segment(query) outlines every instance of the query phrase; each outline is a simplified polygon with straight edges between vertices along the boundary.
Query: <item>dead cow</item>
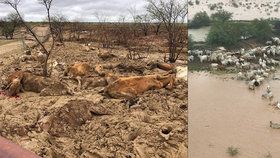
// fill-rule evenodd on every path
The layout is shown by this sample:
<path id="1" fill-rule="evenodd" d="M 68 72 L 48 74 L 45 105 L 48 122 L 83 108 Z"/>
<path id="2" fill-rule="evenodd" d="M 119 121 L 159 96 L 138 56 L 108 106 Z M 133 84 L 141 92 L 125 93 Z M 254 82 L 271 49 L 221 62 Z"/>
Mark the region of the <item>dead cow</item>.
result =
<path id="1" fill-rule="evenodd" d="M 49 78 L 45 78 L 41 76 L 37 76 L 32 74 L 28 72 L 18 71 L 16 71 L 9 76 L 6 81 L 6 94 L 10 96 L 15 96 L 21 91 L 28 91 L 38 93 L 43 96 L 68 95 L 67 94 L 73 95 L 71 94 L 73 94 L 66 84 L 62 83 L 59 81 L 55 81 Z"/>
<path id="2" fill-rule="evenodd" d="M 140 94 L 144 93 L 146 91 L 153 89 L 157 89 L 166 88 L 170 89 L 173 88 L 174 83 L 175 79 L 175 75 L 173 74 L 170 74 L 166 75 L 152 75 L 142 76 L 124 77 L 120 78 L 115 81 L 111 83 L 106 87 L 105 91 L 110 97 L 115 98 L 124 98 L 128 99 L 133 98 Z"/>
<path id="3" fill-rule="evenodd" d="M 71 77 L 84 76 L 90 75 L 89 74 L 89 73 L 91 70 L 91 68 L 89 64 L 85 63 L 77 63 L 79 62 L 75 63 L 66 69 L 68 70 L 65 71 L 65 75 L 67 75 Z"/>
<path id="4" fill-rule="evenodd" d="M 69 67 L 68 67 L 64 73 L 65 76 L 69 76 L 69 78 L 73 78 L 77 80 L 78 82 L 78 89 L 81 89 L 82 87 L 82 79 L 85 78 L 92 76 L 92 74 L 90 73 L 94 72 L 99 75 L 101 76 L 105 75 L 103 73 L 103 67 L 100 65 L 96 65 L 93 69 L 89 64 L 85 63 L 81 63 L 77 62 L 78 63 L 75 63 Z"/>

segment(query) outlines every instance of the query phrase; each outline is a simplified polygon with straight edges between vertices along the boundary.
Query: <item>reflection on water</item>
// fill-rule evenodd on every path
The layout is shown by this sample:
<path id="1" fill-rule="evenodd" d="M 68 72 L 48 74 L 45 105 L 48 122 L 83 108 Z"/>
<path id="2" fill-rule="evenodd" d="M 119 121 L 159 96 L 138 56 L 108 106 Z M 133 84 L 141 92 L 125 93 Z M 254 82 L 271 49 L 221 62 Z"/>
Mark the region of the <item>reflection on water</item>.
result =
<path id="1" fill-rule="evenodd" d="M 204 42 L 206 39 L 211 27 L 201 27 L 203 28 L 195 29 L 189 29 L 188 32 L 192 37 L 195 42 Z"/>
<path id="2" fill-rule="evenodd" d="M 280 110 L 268 105 L 268 101 L 262 100 L 261 95 L 265 90 L 268 83 L 271 87 L 276 99 L 280 97 L 280 81 L 273 81 L 267 82 L 254 91 L 249 91 L 247 86 L 244 82 L 233 80 L 228 77 L 215 76 L 207 73 L 191 73 L 189 76 L 189 101 L 190 105 L 189 112 L 189 158 L 206 158 L 210 157 L 217 158 L 225 158 L 230 157 L 227 153 L 227 148 L 231 146 L 239 148 L 240 153 L 239 158 L 261 158 L 271 153 L 272 157 L 279 157 L 280 153 L 280 130 L 272 129 L 269 126 L 269 121 L 277 122 L 280 123 Z"/>

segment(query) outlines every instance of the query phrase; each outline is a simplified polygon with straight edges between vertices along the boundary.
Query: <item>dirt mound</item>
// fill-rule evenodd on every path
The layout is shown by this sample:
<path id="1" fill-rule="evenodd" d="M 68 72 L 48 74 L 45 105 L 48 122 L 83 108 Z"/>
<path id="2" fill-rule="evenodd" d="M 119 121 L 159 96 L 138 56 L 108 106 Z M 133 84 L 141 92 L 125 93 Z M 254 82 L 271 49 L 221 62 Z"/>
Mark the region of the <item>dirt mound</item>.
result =
<path id="1" fill-rule="evenodd" d="M 45 117 L 40 121 L 40 125 L 42 129 L 42 130 L 46 131 L 52 135 L 55 136 L 70 136 L 74 134 L 79 128 L 81 126 L 87 121 L 91 119 L 93 115 L 104 115 L 109 113 L 102 107 L 96 107 L 98 106 L 94 103 L 90 101 L 86 100 L 70 100 L 70 101 L 66 103 L 66 104 L 59 108 L 54 109 L 54 111 L 49 115 Z"/>

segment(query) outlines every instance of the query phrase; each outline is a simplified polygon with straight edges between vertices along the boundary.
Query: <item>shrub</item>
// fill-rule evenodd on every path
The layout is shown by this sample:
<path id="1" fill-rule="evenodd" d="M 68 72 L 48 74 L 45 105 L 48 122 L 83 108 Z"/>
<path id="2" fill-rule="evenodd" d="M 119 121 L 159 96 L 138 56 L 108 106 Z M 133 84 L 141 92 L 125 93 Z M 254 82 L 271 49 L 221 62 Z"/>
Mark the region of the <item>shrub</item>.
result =
<path id="1" fill-rule="evenodd" d="M 209 26 L 210 24 L 210 19 L 207 13 L 204 11 L 205 12 L 200 12 L 195 14 L 194 18 L 189 23 L 189 28 L 199 28 L 205 26 Z"/>
<path id="2" fill-rule="evenodd" d="M 208 5 L 208 6 L 210 10 L 214 10 L 218 7 L 217 4 L 212 4 Z"/>
<path id="3" fill-rule="evenodd" d="M 191 1 L 188 1 L 188 3 L 191 7 L 192 6 L 195 4 Z"/>
<path id="4" fill-rule="evenodd" d="M 253 32 L 253 37 L 257 39 L 258 41 L 263 42 L 271 39 L 272 35 L 272 29 L 269 22 L 266 20 L 262 20 L 264 19 L 258 20 L 257 19 L 252 22 L 253 28 L 254 34 Z"/>
<path id="5" fill-rule="evenodd" d="M 219 10 L 219 11 L 211 15 L 211 20 L 214 21 L 223 21 L 224 22 L 230 20 L 232 17 L 232 13 L 229 12 L 224 10 Z"/>
<path id="6" fill-rule="evenodd" d="M 236 35 L 238 35 L 240 39 L 247 39 L 253 37 L 254 33 L 254 31 L 253 24 L 251 23 L 237 22 L 233 23 L 232 21 L 232 24 L 234 28 Z"/>
<path id="7" fill-rule="evenodd" d="M 206 40 L 207 44 L 213 46 L 223 46 L 228 47 L 236 44 L 240 39 L 240 30 L 237 24 L 230 22 L 223 22 L 217 21 L 219 22 L 215 22 L 212 26 Z"/>
<path id="8" fill-rule="evenodd" d="M 274 22 L 274 28 L 277 34 L 280 34 L 280 20 L 278 20 Z"/>
<path id="9" fill-rule="evenodd" d="M 188 50 L 192 50 L 194 46 L 194 42 L 192 36 L 190 35 L 188 35 Z"/>
<path id="10" fill-rule="evenodd" d="M 1 27 L 2 27 L 1 31 L 3 36 L 5 36 L 6 39 L 11 38 L 9 39 L 13 39 L 14 29 L 13 25 L 9 22 L 5 22 Z"/>
<path id="11" fill-rule="evenodd" d="M 227 152 L 231 157 L 233 157 L 237 155 L 238 153 L 239 155 L 239 151 L 238 148 L 235 148 L 231 146 L 232 147 L 228 147 Z"/>

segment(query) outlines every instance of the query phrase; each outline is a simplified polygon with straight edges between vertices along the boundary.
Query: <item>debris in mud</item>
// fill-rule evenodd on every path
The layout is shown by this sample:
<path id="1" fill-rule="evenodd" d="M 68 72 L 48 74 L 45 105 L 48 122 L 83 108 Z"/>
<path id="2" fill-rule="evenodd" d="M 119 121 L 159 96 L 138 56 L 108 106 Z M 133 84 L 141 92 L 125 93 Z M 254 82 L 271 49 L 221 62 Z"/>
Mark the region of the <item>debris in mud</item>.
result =
<path id="1" fill-rule="evenodd" d="M 268 85 L 265 93 L 263 95 L 262 93 L 262 98 L 267 99 L 268 99 L 272 100 L 273 98 L 274 97 L 269 85 Z"/>
<path id="2" fill-rule="evenodd" d="M 102 52 L 98 53 L 98 57 L 105 61 L 106 60 L 108 60 L 117 56 L 115 55 L 109 51 L 104 51 L 106 52 Z"/>
<path id="3" fill-rule="evenodd" d="M 270 127 L 273 129 L 280 129 L 280 124 L 278 123 L 273 123 L 271 120 L 270 122 Z"/>
<path id="4" fill-rule="evenodd" d="M 162 136 L 166 141 L 170 139 L 170 137 L 174 134 L 170 131 L 172 131 L 172 128 L 170 127 L 164 127 L 160 130 L 159 134 L 160 132 L 160 136 Z"/>

